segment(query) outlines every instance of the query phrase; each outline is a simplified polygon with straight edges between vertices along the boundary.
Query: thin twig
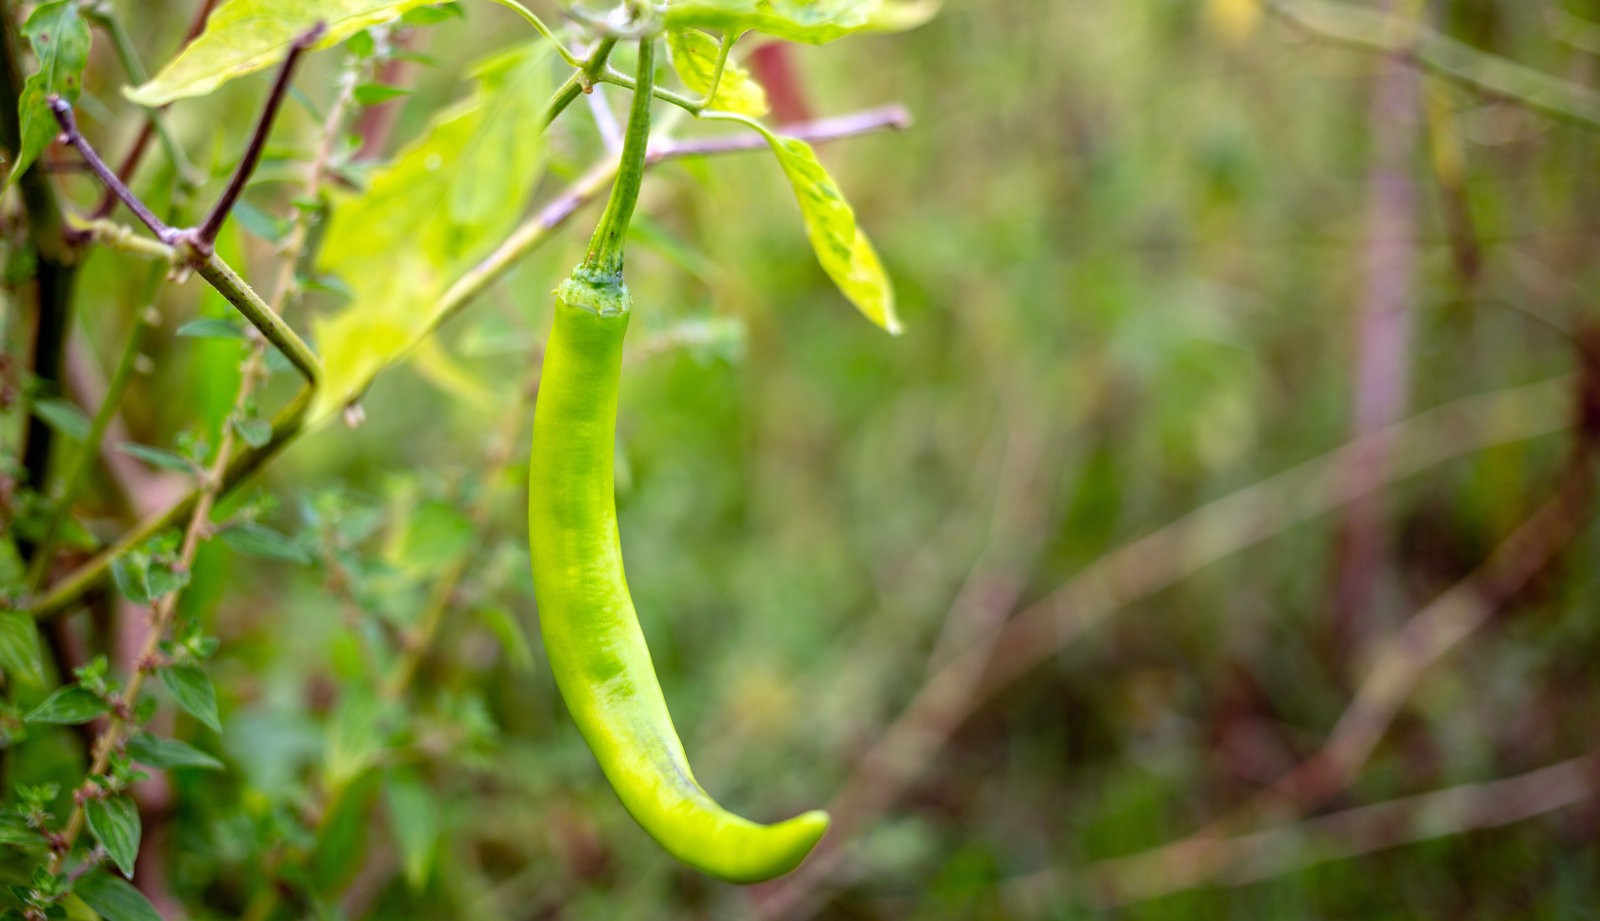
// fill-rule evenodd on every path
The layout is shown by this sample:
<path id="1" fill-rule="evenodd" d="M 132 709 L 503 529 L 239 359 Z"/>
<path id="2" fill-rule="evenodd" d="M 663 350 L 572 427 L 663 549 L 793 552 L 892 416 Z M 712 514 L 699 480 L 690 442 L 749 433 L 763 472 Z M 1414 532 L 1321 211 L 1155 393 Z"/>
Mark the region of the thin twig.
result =
<path id="1" fill-rule="evenodd" d="M 111 39 L 113 47 L 131 85 L 141 85 L 147 81 L 148 73 L 115 7 L 109 3 L 87 4 L 85 16 L 99 23 Z M 159 137 L 164 149 L 176 172 L 180 187 L 194 184 L 193 169 L 170 130 L 162 108 L 148 109 L 139 138 L 125 163 L 126 169 L 120 173 L 124 181 L 131 181 L 132 173 L 138 162 L 138 157 L 132 154 L 142 151 L 152 128 Z"/>
<path id="2" fill-rule="evenodd" d="M 1315 0 L 1266 0 L 1266 8 L 1310 33 L 1343 44 L 1388 53 L 1487 94 L 1595 128 L 1600 128 L 1600 92 L 1544 73 L 1482 51 L 1418 25 L 1350 3 Z"/>
<path id="3" fill-rule="evenodd" d="M 314 353 L 284 320 L 215 252 L 210 240 L 202 240 L 202 230 L 176 230 L 157 217 L 113 172 L 77 128 L 70 105 L 54 95 L 49 101 L 69 143 L 77 150 L 95 173 L 156 236 L 160 243 L 127 247 L 154 254 L 159 253 L 174 264 L 189 264 L 236 308 L 265 338 L 291 361 L 310 385 L 315 386 L 321 378 L 321 366 Z M 118 225 L 104 220 L 88 222 L 73 229 L 85 239 L 101 239 L 126 244 L 126 235 L 117 231 Z"/>
<path id="4" fill-rule="evenodd" d="M 1496 549 L 1479 569 L 1435 599 L 1380 645 L 1355 696 L 1317 752 L 1230 815 L 1184 839 L 1151 851 L 1148 859 L 1178 863 L 1201 859 L 1221 836 L 1250 822 L 1280 819 L 1315 807 L 1351 783 L 1427 670 L 1475 632 L 1561 554 L 1588 519 L 1595 467 L 1593 452 L 1579 448 L 1552 497 L 1520 525 Z"/>
<path id="5" fill-rule="evenodd" d="M 1201 507 L 1158 530 L 1102 556 L 1045 597 L 1011 617 L 994 641 L 966 650 L 931 676 L 858 764 L 828 809 L 835 817 L 834 829 L 808 862 L 789 877 L 760 893 L 757 907 L 762 918 L 804 919 L 820 908 L 826 879 L 843 865 L 852 830 L 863 827 L 889 807 L 934 760 L 934 753 L 981 704 L 1056 654 L 1066 644 L 1117 611 L 1300 522 L 1344 505 L 1363 494 L 1340 472 L 1367 446 L 1357 441 Z M 1383 480 L 1360 484 L 1360 488 L 1378 489 L 1441 463 L 1497 445 L 1529 439 L 1562 430 L 1568 425 L 1573 376 L 1457 400 L 1383 430 L 1393 449 Z"/>
<path id="6" fill-rule="evenodd" d="M 1004 883 L 1005 896 L 1021 905 L 1038 904 L 1059 894 L 1072 877 L 1081 877 L 1078 893 L 1108 907 L 1159 897 L 1205 885 L 1246 885 L 1322 863 L 1350 858 L 1408 844 L 1516 823 L 1584 802 L 1600 793 L 1600 755 L 1589 754 L 1507 779 L 1463 785 L 1341 811 L 1212 842 L 1212 849 L 1203 860 L 1175 861 L 1144 854 L 1092 864 L 1078 873 L 1045 870 Z"/>
<path id="7" fill-rule="evenodd" d="M 196 239 L 207 251 L 211 248 L 222 225 L 231 211 L 260 159 L 272 126 L 285 98 L 299 58 L 326 32 L 326 23 L 320 21 L 293 41 L 276 77 L 244 155 L 234 171 L 226 188 L 206 218 L 196 231 Z"/>
<path id="8" fill-rule="evenodd" d="M 48 102 L 63 133 L 65 142 L 76 149 L 99 179 L 161 242 L 170 245 L 175 242 L 176 231 L 155 215 L 105 162 L 78 129 L 71 105 L 63 98 L 52 95 Z"/>
<path id="9" fill-rule="evenodd" d="M 229 422 L 241 416 L 260 378 L 264 377 L 264 346 L 259 343 L 244 364 L 241 380 L 228 421 L 223 425 L 218 447 L 184 533 L 175 570 L 185 573 L 192 567 L 197 550 L 209 526 L 210 512 L 224 485 L 233 447 L 233 427 Z M 57 840 L 50 863 L 50 873 L 59 873 L 72 846 L 85 824 L 84 799 L 95 790 L 95 780 L 104 776 L 112 756 L 125 740 L 130 722 L 115 710 L 96 743 L 89 773 L 80 789 L 81 795 L 75 798 L 75 806 Z M 144 682 L 157 668 L 159 646 L 173 617 L 181 591 L 173 591 L 165 595 L 156 603 L 149 632 L 143 649 L 135 661 L 137 666 L 118 700 L 130 707 L 137 701 Z"/>
<path id="10" fill-rule="evenodd" d="M 1397 55 L 1381 57 L 1369 115 L 1372 138 L 1364 260 L 1365 288 L 1356 319 L 1352 435 L 1361 439 L 1403 418 L 1410 387 L 1410 350 L 1417 253 L 1413 240 L 1417 227 L 1417 191 L 1411 175 L 1416 145 L 1421 81 L 1418 72 Z M 1358 655 L 1381 625 L 1381 611 L 1374 610 L 1377 584 L 1386 567 L 1389 538 L 1382 497 L 1372 492 L 1349 505 L 1337 527 L 1337 566 L 1331 628 L 1334 649 Z M 1370 450 L 1354 459 L 1346 475 L 1356 479 L 1381 477 L 1389 446 L 1380 438 L 1365 438 Z M 1413 23 L 1420 14 L 1419 0 L 1397 0 L 1404 20 Z"/>
<path id="11" fill-rule="evenodd" d="M 152 272 L 154 277 L 134 314 L 133 323 L 104 394 L 92 419 L 89 431 L 61 476 L 51 500 L 51 515 L 43 536 L 35 549 L 25 583 L 28 592 L 36 591 L 48 572 L 59 531 L 71 514 L 71 509 L 83 480 L 100 448 L 106 431 L 119 408 L 147 330 L 159 319 L 152 302 L 154 283 L 160 279 L 160 270 L 157 266 Z"/>
<path id="12" fill-rule="evenodd" d="M 130 182 L 148 148 L 148 144 L 158 123 L 158 114 L 165 111 L 166 105 L 149 111 L 139 133 L 119 167 L 118 174 L 124 183 Z M 195 13 L 178 48 L 186 47 L 203 32 L 216 0 L 202 0 Z M 113 189 L 107 188 L 97 206 L 89 215 L 91 220 L 109 217 L 119 200 Z M 143 77 L 134 77 L 130 70 L 130 79 L 137 83 L 145 82 Z M 120 21 L 113 10 L 110 14 L 120 29 Z M 179 171 L 186 179 L 193 181 L 180 166 Z M 182 151 L 174 144 L 173 149 Z M 184 163 L 180 158 L 177 163 Z"/>

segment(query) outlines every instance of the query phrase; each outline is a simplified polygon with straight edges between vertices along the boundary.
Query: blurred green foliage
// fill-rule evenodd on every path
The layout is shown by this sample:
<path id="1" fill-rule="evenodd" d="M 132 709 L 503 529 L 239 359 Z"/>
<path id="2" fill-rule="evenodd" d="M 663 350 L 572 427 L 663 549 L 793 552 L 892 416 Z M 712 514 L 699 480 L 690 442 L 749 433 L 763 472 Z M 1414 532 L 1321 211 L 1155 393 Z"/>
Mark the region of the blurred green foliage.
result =
<path id="1" fill-rule="evenodd" d="M 619 420 L 618 505 L 632 588 L 663 684 L 701 782 L 734 810 L 770 819 L 831 799 L 943 657 L 1123 543 L 1350 439 L 1379 57 L 1329 44 L 1228 0 L 954 0 L 923 29 L 791 52 L 811 107 L 830 114 L 900 100 L 916 115 L 912 130 L 848 140 L 821 152 L 894 278 L 906 332 L 893 340 L 858 317 L 812 259 L 791 193 L 770 155 L 674 161 L 650 173 L 628 264 L 637 310 Z M 588 211 L 441 331 L 445 353 L 493 397 L 467 401 L 408 369 L 383 373 L 364 397 L 365 424 L 319 430 L 270 467 L 242 501 L 313 563 L 256 557 L 214 541 L 196 565 L 182 611 L 221 641 L 205 668 L 217 690 L 222 732 L 178 714 L 175 734 L 226 762 L 226 771 L 176 770 L 162 811 L 161 879 L 189 918 L 750 918 L 774 890 L 739 891 L 677 867 L 622 812 L 563 710 L 540 654 L 525 544 L 526 388 L 555 283 L 582 254 Z M 982 705 L 859 832 L 808 912 L 831 919 L 1591 917 L 1600 894 L 1600 811 L 1595 800 L 1520 822 L 1307 866 L 1240 887 L 1207 886 L 1113 910 L 1098 908 L 1093 865 L 1193 833 L 1314 752 L 1347 705 L 1365 664 L 1333 627 L 1340 516 L 1300 524 L 1119 612 Z M 1593 133 L 1428 77 L 1421 85 L 1466 164 L 1459 190 L 1442 183 L 1423 114 L 1414 128 L 1417 197 L 1407 413 L 1575 370 L 1573 335 L 1600 322 L 1600 142 Z M 1600 653 L 1600 531 L 1588 517 L 1556 565 L 1425 677 L 1357 780 L 1323 807 L 1332 810 L 1517 774 L 1591 751 L 1600 708 L 1592 667 Z M 1387 633 L 1471 571 L 1551 492 L 1576 439 L 1571 432 L 1495 448 L 1428 469 L 1382 493 L 1384 548 L 1371 622 Z M 133 441 L 172 448 L 183 430 L 215 439 L 242 345 L 169 333 L 225 306 L 193 281 L 164 289 L 161 327 L 123 414 Z M 1589 86 L 1600 84 L 1600 57 L 1558 30 L 1555 12 L 1600 24 L 1600 3 L 1443 0 L 1425 5 L 1433 26 L 1481 49 Z M 509 12 L 470 4 L 416 33 L 419 55 L 388 153 L 467 89 L 465 66 L 524 34 Z M 263 75 L 170 110 L 180 140 L 217 187 L 244 144 Z M 136 258 L 96 249 L 80 279 L 79 332 L 109 367 L 132 320 Z M 0 709 L 9 786 L 81 777 L 78 735 L 29 726 L 23 740 Z M 291 103 L 247 202 L 274 215 L 288 210 L 292 160 L 305 154 L 318 117 Z M 465 572 L 403 703 L 377 696 L 405 635 L 453 567 Z M 95 143 L 118 150 L 135 127 L 98 44 L 79 109 Z M 539 199 L 579 175 L 604 149 L 581 104 L 558 122 Z M 119 2 L 149 60 L 162 60 L 183 31 L 188 3 Z M 223 249 L 252 278 L 267 278 L 273 251 L 239 223 Z M 297 84 L 315 106 L 327 103 L 339 61 L 327 52 L 312 59 Z M 1462 195 L 1482 270 L 1464 277 L 1452 195 Z M 102 487 L 85 522 L 104 539 L 128 510 Z M 711 320 L 743 330 L 655 351 L 648 344 Z M 65 622 L 107 653 L 105 603 Z M 487 478 L 485 458 L 509 434 L 510 467 Z M 282 372 L 259 402 L 276 407 L 293 392 Z M 295 327 L 339 299 L 317 291 Z M 96 190 L 75 176 L 66 183 L 81 204 Z M 8 341 L 21 322 L 14 298 L 5 304 Z M 155 156 L 137 185 L 163 187 Z"/>

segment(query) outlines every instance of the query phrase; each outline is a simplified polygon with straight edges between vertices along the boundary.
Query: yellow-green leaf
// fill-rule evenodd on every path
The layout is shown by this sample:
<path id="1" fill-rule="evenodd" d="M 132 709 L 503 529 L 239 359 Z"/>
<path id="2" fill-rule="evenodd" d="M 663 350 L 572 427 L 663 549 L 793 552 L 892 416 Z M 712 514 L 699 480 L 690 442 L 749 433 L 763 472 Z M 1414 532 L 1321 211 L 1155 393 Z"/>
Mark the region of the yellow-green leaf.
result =
<path id="1" fill-rule="evenodd" d="M 494 391 L 459 362 L 434 338 L 424 338 L 410 353 L 411 367 L 424 378 L 444 392 L 480 411 L 493 412 L 504 405 Z"/>
<path id="2" fill-rule="evenodd" d="M 685 85 L 693 92 L 703 95 L 711 93 L 715 84 L 716 91 L 709 103 L 709 108 L 758 117 L 769 111 L 765 90 L 747 71 L 730 60 L 724 63 L 719 81 L 717 77 L 717 64 L 722 55 L 722 46 L 718 40 L 698 29 L 675 29 L 667 31 L 667 43 L 674 68 Z"/>
<path id="3" fill-rule="evenodd" d="M 895 309 L 893 291 L 879 258 L 867 237 L 858 227 L 853 210 L 810 146 L 798 139 L 769 135 L 768 139 L 793 188 L 801 209 L 808 235 L 821 266 L 845 295 L 868 319 L 894 335 L 902 330 Z"/>
<path id="4" fill-rule="evenodd" d="M 543 144 L 539 116 L 547 92 L 546 43 L 538 42 L 496 56 L 474 71 L 480 85 L 470 97 L 435 118 L 420 137 L 375 174 L 363 194 L 336 202 L 321 253 L 322 268 L 339 276 L 353 293 L 350 303 L 340 313 L 315 319 L 312 326 L 325 373 L 313 418 L 324 418 L 358 395 L 379 371 L 417 346 L 437 320 L 437 304 L 447 287 L 513 227 L 541 171 Z"/>
<path id="5" fill-rule="evenodd" d="M 789 40 L 821 44 L 856 32 L 905 30 L 926 22 L 939 8 L 939 0 L 671 0 L 665 14 L 666 25 L 672 29 L 699 28 L 716 30 L 731 34 L 752 30 Z"/>
<path id="6" fill-rule="evenodd" d="M 205 31 L 145 84 L 124 91 L 130 100 L 142 106 L 160 106 L 178 99 L 206 95 L 227 81 L 275 65 L 284 59 L 293 40 L 321 21 L 327 30 L 315 47 L 328 48 L 371 26 L 394 20 L 409 10 L 436 0 L 227 0 L 210 15 Z"/>

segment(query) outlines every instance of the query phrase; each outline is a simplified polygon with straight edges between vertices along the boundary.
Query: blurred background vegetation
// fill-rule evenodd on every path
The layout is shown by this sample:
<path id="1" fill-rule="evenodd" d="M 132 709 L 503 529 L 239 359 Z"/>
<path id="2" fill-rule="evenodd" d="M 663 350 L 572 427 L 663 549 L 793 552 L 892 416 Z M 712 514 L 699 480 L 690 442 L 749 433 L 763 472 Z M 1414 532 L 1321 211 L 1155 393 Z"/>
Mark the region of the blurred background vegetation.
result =
<path id="1" fill-rule="evenodd" d="M 916 116 L 912 129 L 843 141 L 822 151 L 894 277 L 907 332 L 891 339 L 856 316 L 814 262 L 782 173 L 765 154 L 668 162 L 650 173 L 629 263 L 637 307 L 619 421 L 618 504 L 632 587 L 671 706 L 702 783 L 733 808 L 767 820 L 830 802 L 838 829 L 797 876 L 748 891 L 711 882 L 673 863 L 623 813 L 568 719 L 542 661 L 526 557 L 523 482 L 530 382 L 554 284 L 582 254 L 588 211 L 441 330 L 444 358 L 381 376 L 362 400 L 365 424 L 315 431 L 268 468 L 242 498 L 311 559 L 298 565 L 207 543 L 182 607 L 222 641 L 208 667 L 221 699 L 221 733 L 178 715 L 173 732 L 226 762 L 226 772 L 173 771 L 147 790 L 139 883 L 168 917 L 531 918 L 1586 918 L 1600 905 L 1600 770 L 1592 752 L 1600 716 L 1600 535 L 1589 502 L 1595 415 L 1580 416 L 1585 351 L 1600 344 L 1600 149 L 1593 126 L 1552 117 L 1313 33 L 1244 0 L 952 0 L 917 31 L 790 49 L 763 73 L 791 72 L 783 102 L 822 116 L 900 101 Z M 193 281 L 163 289 L 161 326 L 123 412 L 130 440 L 164 446 L 224 413 L 242 344 L 170 335 L 216 299 Z M 1584 87 L 1600 86 L 1600 4 L 1590 0 L 1433 0 L 1394 8 L 1467 45 Z M 464 67 L 523 33 L 504 10 L 469 4 L 407 39 L 434 63 L 405 67 L 385 155 L 465 90 Z M 77 336 L 91 365 L 110 367 L 138 304 L 139 260 L 96 249 L 80 280 Z M 262 74 L 170 111 L 183 147 L 222 176 L 238 155 L 269 77 Z M 440 584 L 451 585 L 441 630 L 393 711 L 370 702 L 396 646 Z M 112 58 L 98 40 L 81 111 L 92 140 L 115 151 L 135 129 Z M 79 735 L 33 729 L 9 749 L 7 784 L 81 776 Z M 601 154 L 593 120 L 579 104 L 553 130 L 544 201 Z M 117 655 L 116 606 L 103 597 L 51 628 L 65 656 Z M 148 60 L 171 56 L 191 3 L 119 2 Z M 266 165 L 303 155 L 317 118 L 291 104 Z M 271 268 L 271 246 L 236 219 L 224 241 L 254 278 Z M 316 105 L 332 94 L 339 53 L 310 59 L 296 85 Z M 86 521 L 113 536 L 133 509 L 100 482 Z M 294 188 L 263 180 L 246 197 L 259 214 L 286 213 Z M 281 373 L 262 404 L 277 406 L 293 389 Z M 6 302 L 7 341 L 26 320 Z"/>

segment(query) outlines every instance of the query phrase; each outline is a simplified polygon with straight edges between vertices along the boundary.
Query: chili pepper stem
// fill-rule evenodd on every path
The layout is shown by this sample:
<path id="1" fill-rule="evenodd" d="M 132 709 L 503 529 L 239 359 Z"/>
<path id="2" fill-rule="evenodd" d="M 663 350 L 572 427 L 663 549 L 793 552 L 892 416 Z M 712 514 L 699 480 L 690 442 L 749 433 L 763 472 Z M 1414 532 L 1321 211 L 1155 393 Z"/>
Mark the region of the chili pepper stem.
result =
<path id="1" fill-rule="evenodd" d="M 636 206 L 646 162 L 650 125 L 650 110 L 654 80 L 654 39 L 646 38 L 639 41 L 635 88 L 618 171 L 608 202 L 591 240 L 586 257 L 573 274 L 573 281 L 608 288 L 622 288 L 623 253 L 626 233 Z"/>

